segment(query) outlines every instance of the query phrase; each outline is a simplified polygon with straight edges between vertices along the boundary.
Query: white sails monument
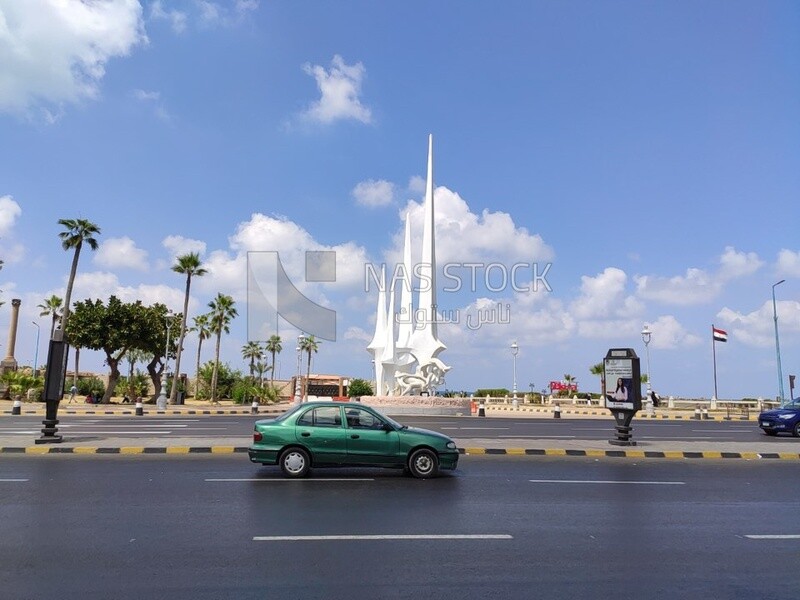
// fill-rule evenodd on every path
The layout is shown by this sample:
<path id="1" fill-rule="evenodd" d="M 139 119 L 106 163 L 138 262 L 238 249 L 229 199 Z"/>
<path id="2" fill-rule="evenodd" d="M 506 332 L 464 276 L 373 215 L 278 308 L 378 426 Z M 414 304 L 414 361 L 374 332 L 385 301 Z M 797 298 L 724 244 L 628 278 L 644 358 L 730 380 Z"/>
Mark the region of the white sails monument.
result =
<path id="1" fill-rule="evenodd" d="M 432 135 L 429 140 L 421 261 L 414 269 L 411 263 L 411 233 L 409 215 L 406 215 L 403 261 L 398 267 L 387 288 L 386 269 L 382 268 L 377 305 L 377 315 L 374 336 L 367 349 L 373 355 L 376 383 L 375 396 L 393 396 L 434 395 L 436 388 L 444 383 L 444 375 L 451 369 L 437 357 L 447 346 L 438 338 L 436 292 L 436 277 Z M 412 273 L 417 275 L 420 281 L 415 309 L 413 300 Z M 395 293 L 395 280 L 400 285 L 399 310 L 396 310 Z"/>

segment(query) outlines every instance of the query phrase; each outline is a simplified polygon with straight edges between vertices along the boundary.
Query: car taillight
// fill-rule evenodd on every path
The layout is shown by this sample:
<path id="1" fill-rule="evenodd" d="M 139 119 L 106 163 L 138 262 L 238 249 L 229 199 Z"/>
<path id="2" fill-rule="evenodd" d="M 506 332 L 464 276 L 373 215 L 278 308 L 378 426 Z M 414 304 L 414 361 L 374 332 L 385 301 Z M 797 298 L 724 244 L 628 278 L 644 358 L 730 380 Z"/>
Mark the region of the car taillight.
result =
<path id="1" fill-rule="evenodd" d="M 254 442 L 260 442 L 262 439 L 262 435 L 260 432 L 256 431 L 255 431 L 253 435 L 253 438 Z"/>

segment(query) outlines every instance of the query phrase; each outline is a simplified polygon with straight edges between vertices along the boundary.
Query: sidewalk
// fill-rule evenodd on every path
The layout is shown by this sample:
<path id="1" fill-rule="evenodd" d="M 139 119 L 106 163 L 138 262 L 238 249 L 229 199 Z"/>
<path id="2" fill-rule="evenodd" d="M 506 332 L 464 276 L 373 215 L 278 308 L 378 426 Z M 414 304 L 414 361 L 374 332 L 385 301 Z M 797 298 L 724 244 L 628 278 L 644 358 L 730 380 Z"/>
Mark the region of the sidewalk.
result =
<path id="1" fill-rule="evenodd" d="M 768 438 L 760 432 L 752 416 L 748 419 L 732 418 L 753 429 L 753 435 L 743 442 L 681 441 L 637 439 L 636 422 L 645 419 L 694 419 L 694 411 L 657 409 L 654 416 L 639 412 L 633 421 L 635 446 L 622 447 L 609 444 L 608 440 L 614 437 L 614 423 L 607 409 L 564 406 L 561 411 L 563 418 L 597 419 L 608 426 L 608 438 L 604 440 L 555 439 L 551 437 L 506 439 L 454 436 L 457 445 L 466 455 L 483 454 L 512 455 L 524 457 L 543 456 L 559 456 L 606 457 L 640 459 L 763 459 L 800 460 L 800 439 L 790 437 Z M 24 436 L 0 433 L 0 454 L 162 454 L 166 455 L 246 453 L 250 441 L 248 437 L 210 437 L 199 444 L 197 437 L 145 438 L 123 438 L 107 436 L 75 437 L 58 444 L 35 444 L 38 435 Z M 171 406 L 159 412 L 154 405 L 144 405 L 144 414 L 141 418 L 183 415 L 251 415 L 251 408 L 226 401 L 217 406 L 205 401 L 188 401 L 185 405 Z M 135 406 L 126 404 L 95 405 L 61 402 L 59 416 L 135 415 Z M 486 420 L 497 422 L 501 418 L 553 418 L 553 407 L 523 407 L 499 406 L 486 408 Z M 292 406 L 291 402 L 261 407 L 254 419 L 280 414 Z M 22 416 L 44 416 L 44 404 L 22 403 Z M 10 401 L 0 401 L 0 430 L 12 420 Z M 698 423 L 718 422 L 726 417 L 725 411 L 716 411 L 706 419 L 699 419 Z"/>

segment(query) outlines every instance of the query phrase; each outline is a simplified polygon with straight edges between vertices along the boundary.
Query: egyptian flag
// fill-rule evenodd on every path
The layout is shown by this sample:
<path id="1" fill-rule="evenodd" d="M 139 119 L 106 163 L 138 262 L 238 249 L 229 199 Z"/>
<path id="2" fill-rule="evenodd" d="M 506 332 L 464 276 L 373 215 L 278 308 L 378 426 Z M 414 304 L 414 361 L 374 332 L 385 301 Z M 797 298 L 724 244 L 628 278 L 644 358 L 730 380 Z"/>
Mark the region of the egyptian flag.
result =
<path id="1" fill-rule="evenodd" d="M 716 328 L 712 325 L 713 340 L 716 342 L 727 342 L 728 336 L 727 332 L 723 330 Z"/>

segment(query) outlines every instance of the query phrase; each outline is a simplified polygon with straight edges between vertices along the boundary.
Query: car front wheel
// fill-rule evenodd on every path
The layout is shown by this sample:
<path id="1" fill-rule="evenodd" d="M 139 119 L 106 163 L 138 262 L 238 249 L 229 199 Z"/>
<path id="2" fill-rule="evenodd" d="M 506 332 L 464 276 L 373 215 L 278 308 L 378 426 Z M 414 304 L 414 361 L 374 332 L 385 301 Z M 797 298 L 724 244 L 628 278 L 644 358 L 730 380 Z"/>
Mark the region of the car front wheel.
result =
<path id="1" fill-rule="evenodd" d="M 800 421 L 798 421 L 795 425 L 792 432 L 794 437 L 800 437 Z"/>
<path id="2" fill-rule="evenodd" d="M 408 465 L 409 470 L 414 477 L 423 479 L 428 478 L 435 477 L 438 472 L 439 464 L 438 457 L 435 452 L 424 448 L 415 451 L 411 454 Z"/>
<path id="3" fill-rule="evenodd" d="M 301 478 L 306 476 L 310 469 L 310 457 L 307 451 L 301 448 L 289 448 L 282 453 L 279 461 L 281 469 L 285 477 L 294 478 Z"/>

